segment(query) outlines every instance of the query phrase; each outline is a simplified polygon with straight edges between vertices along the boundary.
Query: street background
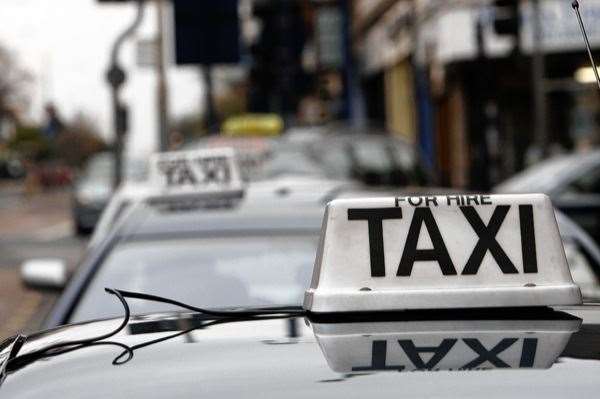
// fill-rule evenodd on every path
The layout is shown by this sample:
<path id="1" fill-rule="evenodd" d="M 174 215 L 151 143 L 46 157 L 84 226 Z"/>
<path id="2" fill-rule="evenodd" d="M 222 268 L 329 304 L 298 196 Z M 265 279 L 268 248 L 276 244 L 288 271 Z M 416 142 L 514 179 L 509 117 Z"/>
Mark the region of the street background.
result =
<path id="1" fill-rule="evenodd" d="M 73 269 L 83 252 L 85 240 L 74 237 L 70 212 L 69 196 L 67 190 L 58 190 L 32 195 L 27 195 L 22 184 L 5 183 L 0 185 L 0 255 L 0 336 L 7 337 L 19 331 L 31 332 L 37 329 L 44 316 L 56 298 L 56 294 L 42 293 L 24 288 L 20 280 L 19 266 L 24 260 L 34 257 L 56 257 L 65 259 Z"/>
<path id="2" fill-rule="evenodd" d="M 344 177 L 371 186 L 426 192 L 540 191 L 550 195 L 555 205 L 581 226 L 597 243 L 600 237 L 600 94 L 571 1 L 559 0 L 91 0 L 4 0 L 0 6 L 0 336 L 37 329 L 59 293 L 24 288 L 18 269 L 24 261 L 36 258 L 61 258 L 72 272 L 85 252 L 89 236 L 117 187 L 144 182 L 149 155 L 157 151 L 203 148 L 250 138 L 245 147 L 266 148 L 274 142 L 317 143 L 329 136 L 357 133 L 370 137 L 381 136 L 410 149 L 394 161 L 388 145 L 365 144 L 348 151 L 353 143 L 340 143 L 349 159 L 327 159 L 324 175 L 342 165 L 348 169 Z M 600 0 L 584 0 L 579 8 L 588 31 L 594 59 L 600 56 Z M 308 175 L 316 164 L 292 151 L 268 155 L 282 163 L 285 171 Z M 533 177 L 511 185 L 502 183 L 555 159 L 561 160 Z M 263 161 L 245 159 L 250 167 Z"/>

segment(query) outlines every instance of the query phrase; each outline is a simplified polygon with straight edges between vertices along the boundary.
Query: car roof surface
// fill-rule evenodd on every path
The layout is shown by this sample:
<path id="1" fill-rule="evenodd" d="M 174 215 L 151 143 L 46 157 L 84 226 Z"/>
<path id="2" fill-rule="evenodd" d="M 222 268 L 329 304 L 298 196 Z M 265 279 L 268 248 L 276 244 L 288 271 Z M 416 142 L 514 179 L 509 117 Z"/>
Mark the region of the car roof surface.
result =
<path id="1" fill-rule="evenodd" d="M 354 188 L 356 184 L 345 180 L 337 180 L 295 176 L 283 176 L 279 178 L 250 184 L 241 196 L 222 194 L 205 198 L 152 197 L 151 193 L 146 193 L 143 200 L 136 201 L 134 210 L 130 211 L 121 224 L 118 235 L 125 236 L 188 233 L 209 234 L 254 231 L 299 231 L 303 230 L 316 231 L 320 230 L 326 202 L 339 192 Z"/>
<path id="2" fill-rule="evenodd" d="M 437 397 L 442 398 L 509 397 L 520 398 L 595 397 L 600 389 L 600 350 L 600 306 L 583 306 L 566 309 L 569 313 L 583 318 L 584 322 L 578 331 L 572 334 L 557 360 L 547 369 L 492 369 L 472 371 L 424 371 L 406 372 L 390 371 L 339 373 L 333 371 L 311 331 L 301 319 L 294 319 L 296 336 L 290 336 L 290 319 L 241 321 L 203 328 L 135 350 L 132 358 L 120 365 L 113 365 L 113 361 L 123 352 L 122 345 L 132 346 L 179 332 L 183 329 L 206 320 L 191 321 L 193 316 L 189 314 L 168 314 L 144 316 L 131 320 L 125 331 L 109 340 L 115 344 L 96 345 L 26 364 L 17 369 L 11 369 L 0 391 L 9 398 L 40 398 L 49 399 L 71 397 L 102 398 L 111 397 L 145 398 L 150 397 L 186 398 L 190 397 L 217 398 L 237 397 L 256 398 L 279 398 L 283 396 L 293 398 L 364 398 L 367 394 L 378 398 L 419 397 Z M 59 328 L 31 339 L 21 351 L 26 352 L 42 345 L 83 335 L 91 336 L 114 329 L 122 320 L 114 319 Z M 358 347 L 347 349 L 349 355 L 362 349 Z"/>

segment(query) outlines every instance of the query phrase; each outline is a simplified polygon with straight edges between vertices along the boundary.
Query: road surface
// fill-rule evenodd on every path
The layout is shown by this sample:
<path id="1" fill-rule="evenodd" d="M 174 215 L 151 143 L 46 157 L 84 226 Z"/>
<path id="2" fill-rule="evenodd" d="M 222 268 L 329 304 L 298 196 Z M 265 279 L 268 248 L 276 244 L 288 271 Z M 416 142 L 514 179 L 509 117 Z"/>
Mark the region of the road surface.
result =
<path id="1" fill-rule="evenodd" d="M 84 252 L 85 241 L 73 236 L 73 227 L 70 219 L 69 196 L 68 190 L 56 190 L 27 196 L 18 184 L 0 184 L 0 340 L 18 332 L 28 332 L 38 328 L 48 310 L 56 298 L 56 294 L 36 292 L 23 287 L 20 281 L 18 271 L 19 265 L 26 259 L 38 257 L 53 257 L 65 259 L 72 269 Z"/>

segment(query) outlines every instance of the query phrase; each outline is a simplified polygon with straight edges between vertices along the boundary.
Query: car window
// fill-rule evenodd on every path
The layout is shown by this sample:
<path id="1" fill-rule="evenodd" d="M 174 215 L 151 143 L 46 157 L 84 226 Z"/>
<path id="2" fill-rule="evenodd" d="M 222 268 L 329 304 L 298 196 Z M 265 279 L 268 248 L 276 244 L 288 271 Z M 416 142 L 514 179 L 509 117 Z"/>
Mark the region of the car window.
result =
<path id="1" fill-rule="evenodd" d="M 320 164 L 330 178 L 355 178 L 367 183 L 401 186 L 412 184 L 423 184 L 428 182 L 426 169 L 418 162 L 419 158 L 414 147 L 397 140 L 373 135 L 372 137 L 362 136 L 347 140 L 335 138 L 315 144 L 311 147 L 311 153 L 316 162 Z"/>
<path id="2" fill-rule="evenodd" d="M 570 193 L 591 194 L 600 194 L 600 165 L 597 165 L 586 173 L 578 177 L 568 185 L 567 191 Z"/>
<path id="3" fill-rule="evenodd" d="M 114 169 L 114 160 L 110 154 L 101 154 L 94 157 L 90 160 L 86 166 L 84 173 L 84 178 L 88 180 L 104 180 L 112 178 Z"/>
<path id="4" fill-rule="evenodd" d="M 318 164 L 311 158 L 308 152 L 302 146 L 296 145 L 284 145 L 278 147 L 270 153 L 263 167 L 262 178 L 273 178 L 288 175 L 300 175 L 317 176 L 322 177 L 326 176 L 326 171 L 322 165 Z"/>
<path id="5" fill-rule="evenodd" d="M 389 150 L 385 145 L 385 144 L 379 141 L 369 140 L 362 140 L 352 144 L 352 149 L 356 164 L 361 169 L 371 170 L 382 173 L 391 170 L 395 166 Z"/>
<path id="6" fill-rule="evenodd" d="M 103 263 L 77 305 L 69 322 L 75 322 L 104 317 L 122 316 L 122 307 L 115 299 L 105 294 L 104 288 L 109 287 L 160 295 L 202 307 L 213 308 L 237 306 L 256 306 L 301 304 L 304 290 L 310 281 L 318 237 L 310 235 L 286 235 L 282 236 L 254 236 L 219 238 L 195 238 L 125 242 L 117 246 Z M 143 301 L 131 301 L 131 312 L 135 314 L 177 309 L 172 306 Z"/>

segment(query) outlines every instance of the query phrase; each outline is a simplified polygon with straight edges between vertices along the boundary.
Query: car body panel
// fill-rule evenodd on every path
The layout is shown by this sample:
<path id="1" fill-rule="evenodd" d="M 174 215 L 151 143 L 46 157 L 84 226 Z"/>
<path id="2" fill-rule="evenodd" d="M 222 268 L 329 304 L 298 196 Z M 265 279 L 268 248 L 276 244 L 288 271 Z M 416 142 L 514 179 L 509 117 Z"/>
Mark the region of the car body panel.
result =
<path id="1" fill-rule="evenodd" d="M 597 376 L 600 371 L 600 328 L 596 322 L 600 313 L 598 305 L 566 308 L 569 313 L 584 317 L 584 324 L 575 332 L 569 332 L 566 346 L 554 364 L 542 369 L 503 369 L 486 363 L 480 370 L 431 371 L 399 372 L 395 370 L 375 370 L 346 373 L 335 372 L 328 364 L 330 360 L 322 342 L 318 342 L 310 328 L 303 326 L 292 335 L 287 327 L 290 319 L 231 322 L 200 329 L 135 350 L 132 358 L 120 365 L 113 365 L 114 359 L 123 352 L 122 347 L 109 344 L 92 346 L 36 361 L 16 370 L 9 368 L 9 374 L 0 390 L 2 394 L 12 398 L 43 398 L 47 399 L 84 396 L 88 398 L 123 397 L 134 398 L 159 397 L 182 398 L 201 396 L 205 398 L 237 397 L 258 398 L 284 397 L 298 398 L 315 397 L 342 398 L 372 395 L 383 398 L 404 396 L 415 397 L 515 397 L 520 398 L 595 397 L 600 387 Z M 194 323 L 192 314 L 172 314 L 142 316 L 131 320 L 129 327 L 109 340 L 130 347 L 183 331 Z M 48 343 L 84 336 L 92 336 L 114 329 L 122 320 L 114 319 L 61 328 L 31 338 L 20 352 L 25 353 Z M 457 337 L 461 334 L 441 331 L 442 336 Z M 485 333 L 485 324 L 481 321 L 482 331 L 474 330 L 470 334 Z M 348 349 L 352 353 L 362 351 L 361 345 Z M 473 352 L 463 352 L 467 359 L 478 356 Z M 518 321 L 506 321 L 505 326 L 518 325 Z"/>

